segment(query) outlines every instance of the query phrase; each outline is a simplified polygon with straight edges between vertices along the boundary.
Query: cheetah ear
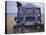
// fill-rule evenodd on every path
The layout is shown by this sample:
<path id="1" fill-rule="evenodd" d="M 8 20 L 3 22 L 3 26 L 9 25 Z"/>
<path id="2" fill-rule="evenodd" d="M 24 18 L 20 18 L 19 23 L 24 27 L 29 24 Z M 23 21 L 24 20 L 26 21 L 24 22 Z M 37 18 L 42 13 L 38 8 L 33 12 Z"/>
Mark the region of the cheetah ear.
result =
<path id="1" fill-rule="evenodd" d="M 22 4 L 19 2 L 17 2 L 17 7 L 21 6 Z"/>

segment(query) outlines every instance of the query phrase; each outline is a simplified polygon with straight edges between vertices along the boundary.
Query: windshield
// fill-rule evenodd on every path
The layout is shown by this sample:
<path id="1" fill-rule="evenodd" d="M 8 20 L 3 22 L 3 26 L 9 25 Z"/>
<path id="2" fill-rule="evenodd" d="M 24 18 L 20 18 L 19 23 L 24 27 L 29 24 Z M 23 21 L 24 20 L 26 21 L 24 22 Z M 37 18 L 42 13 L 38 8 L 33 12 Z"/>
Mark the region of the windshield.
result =
<path id="1" fill-rule="evenodd" d="M 32 8 L 24 8 L 23 10 L 23 14 L 26 15 L 30 15 L 34 16 L 35 14 L 35 10 Z"/>
<path id="2" fill-rule="evenodd" d="M 24 8 L 23 11 L 24 16 L 26 16 L 25 19 L 25 21 L 35 21 L 37 16 L 37 14 L 36 9 L 32 8 Z"/>

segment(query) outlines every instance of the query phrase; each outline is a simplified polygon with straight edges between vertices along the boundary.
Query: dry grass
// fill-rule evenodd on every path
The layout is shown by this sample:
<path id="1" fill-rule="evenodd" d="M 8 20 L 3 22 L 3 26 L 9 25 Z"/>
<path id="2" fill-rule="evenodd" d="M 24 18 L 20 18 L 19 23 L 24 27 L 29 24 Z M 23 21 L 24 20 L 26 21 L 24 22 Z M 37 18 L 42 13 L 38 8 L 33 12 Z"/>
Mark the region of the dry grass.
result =
<path id="1" fill-rule="evenodd" d="M 14 16 L 7 16 L 7 33 L 13 33 L 13 26 L 15 25 Z"/>

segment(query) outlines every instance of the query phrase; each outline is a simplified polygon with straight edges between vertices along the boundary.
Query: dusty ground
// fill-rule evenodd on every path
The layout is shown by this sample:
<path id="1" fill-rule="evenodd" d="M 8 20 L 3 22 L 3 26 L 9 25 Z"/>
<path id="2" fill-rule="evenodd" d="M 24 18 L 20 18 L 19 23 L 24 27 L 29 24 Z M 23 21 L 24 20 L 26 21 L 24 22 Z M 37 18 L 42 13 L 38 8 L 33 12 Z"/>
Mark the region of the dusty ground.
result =
<path id="1" fill-rule="evenodd" d="M 14 21 L 15 16 L 7 16 L 7 33 L 9 34 L 13 34 L 14 32 L 13 31 L 13 27 L 15 24 L 15 19 Z M 44 19 L 43 21 L 44 17 L 42 17 L 42 23 L 44 23 Z M 31 29 L 30 29 L 27 30 L 30 31 L 35 31 Z M 36 31 L 36 29 L 34 30 Z"/>

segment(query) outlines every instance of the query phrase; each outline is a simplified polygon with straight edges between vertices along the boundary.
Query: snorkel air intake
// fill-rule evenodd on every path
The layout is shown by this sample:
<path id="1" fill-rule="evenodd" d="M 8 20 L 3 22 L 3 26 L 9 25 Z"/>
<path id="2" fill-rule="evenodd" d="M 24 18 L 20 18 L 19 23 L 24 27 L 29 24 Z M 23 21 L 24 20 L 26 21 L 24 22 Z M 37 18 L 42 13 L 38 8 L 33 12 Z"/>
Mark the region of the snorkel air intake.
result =
<path id="1" fill-rule="evenodd" d="M 17 7 L 20 7 L 22 4 L 19 2 L 17 2 Z"/>

